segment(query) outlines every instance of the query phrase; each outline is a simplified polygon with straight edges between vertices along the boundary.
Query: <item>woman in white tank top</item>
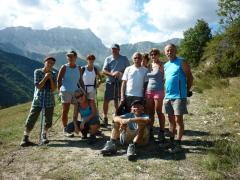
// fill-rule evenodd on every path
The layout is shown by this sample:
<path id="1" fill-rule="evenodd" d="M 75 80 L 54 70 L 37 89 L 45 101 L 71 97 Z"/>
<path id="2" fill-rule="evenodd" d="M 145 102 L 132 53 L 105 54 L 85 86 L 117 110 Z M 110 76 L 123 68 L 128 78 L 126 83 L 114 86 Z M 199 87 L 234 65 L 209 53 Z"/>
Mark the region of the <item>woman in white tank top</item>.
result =
<path id="1" fill-rule="evenodd" d="M 89 100 L 95 100 L 96 93 L 96 89 L 98 85 L 98 84 L 101 80 L 101 77 L 99 72 L 95 66 L 94 67 L 95 56 L 93 54 L 89 54 L 86 59 L 87 61 L 87 65 L 83 67 L 82 68 L 82 74 L 85 90 L 87 94 Z M 99 79 L 100 81 L 96 80 Z"/>

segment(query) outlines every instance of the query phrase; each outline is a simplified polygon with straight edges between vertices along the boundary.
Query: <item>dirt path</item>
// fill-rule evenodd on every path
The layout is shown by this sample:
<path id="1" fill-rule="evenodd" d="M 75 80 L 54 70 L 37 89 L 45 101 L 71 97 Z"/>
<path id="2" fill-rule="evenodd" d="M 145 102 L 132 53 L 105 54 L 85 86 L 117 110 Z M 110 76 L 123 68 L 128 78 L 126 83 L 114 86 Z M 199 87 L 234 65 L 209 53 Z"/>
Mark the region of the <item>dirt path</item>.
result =
<path id="1" fill-rule="evenodd" d="M 47 146 L 39 146 L 24 148 L 17 147 L 11 152 L 2 157 L 0 163 L 0 171 L 1 169 L 0 179 L 89 179 L 208 179 L 206 170 L 201 165 L 203 159 L 206 155 L 206 149 L 212 146 L 210 131 L 213 127 L 218 128 L 217 124 L 221 119 L 221 109 L 215 109 L 208 107 L 207 102 L 201 94 L 196 94 L 190 99 L 189 110 L 190 114 L 185 117 L 185 133 L 183 142 L 184 152 L 174 155 L 159 150 L 157 144 L 152 142 L 146 147 L 138 150 L 138 159 L 134 162 L 129 162 L 125 155 L 126 147 L 119 147 L 119 151 L 117 155 L 109 157 L 104 157 L 98 153 L 108 138 L 110 130 L 103 129 L 104 136 L 99 136 L 96 144 L 90 146 L 78 137 L 70 138 L 63 137 L 58 126 L 54 126 L 50 137 L 51 143 Z"/>

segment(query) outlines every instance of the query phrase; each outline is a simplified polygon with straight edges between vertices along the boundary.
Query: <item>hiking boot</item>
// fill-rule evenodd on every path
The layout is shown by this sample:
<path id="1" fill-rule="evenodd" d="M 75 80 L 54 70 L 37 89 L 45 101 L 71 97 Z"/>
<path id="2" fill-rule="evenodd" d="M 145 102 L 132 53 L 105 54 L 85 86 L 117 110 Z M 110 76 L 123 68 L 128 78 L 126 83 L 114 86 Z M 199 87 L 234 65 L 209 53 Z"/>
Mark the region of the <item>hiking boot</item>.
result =
<path id="1" fill-rule="evenodd" d="M 116 154 L 117 150 L 116 144 L 110 141 L 107 141 L 104 147 L 101 151 L 101 154 L 105 155 L 109 155 Z"/>
<path id="2" fill-rule="evenodd" d="M 160 142 L 158 145 L 159 148 L 162 149 L 166 149 L 173 148 L 173 146 L 174 148 L 173 143 L 169 142 L 165 143 L 165 140 L 164 142 Z"/>
<path id="3" fill-rule="evenodd" d="M 154 134 L 152 129 L 150 129 L 149 136 L 149 140 L 151 141 L 155 141 Z"/>
<path id="4" fill-rule="evenodd" d="M 48 144 L 49 143 L 49 139 L 48 141 L 46 133 L 43 133 L 41 136 L 41 142 L 39 143 L 44 144 Z"/>
<path id="5" fill-rule="evenodd" d="M 172 154 L 178 153 L 183 151 L 183 150 L 180 144 L 176 144 L 175 146 L 169 149 L 169 152 Z"/>
<path id="6" fill-rule="evenodd" d="M 108 125 L 108 119 L 109 118 L 105 117 L 103 119 L 103 124 L 102 125 L 103 127 L 107 127 Z"/>
<path id="7" fill-rule="evenodd" d="M 95 135 L 91 135 L 89 138 L 87 143 L 90 144 L 90 145 L 95 143 L 96 141 L 96 136 Z"/>
<path id="8" fill-rule="evenodd" d="M 31 146 L 35 145 L 35 144 L 29 141 L 29 136 L 25 135 L 24 134 L 22 141 L 20 142 L 20 146 L 24 147 Z"/>
<path id="9" fill-rule="evenodd" d="M 74 134 L 72 133 L 67 132 L 64 128 L 63 135 L 66 137 L 74 137 Z"/>
<path id="10" fill-rule="evenodd" d="M 165 139 L 164 131 L 159 131 L 158 136 L 159 143 L 164 143 Z"/>
<path id="11" fill-rule="evenodd" d="M 135 160 L 137 155 L 136 154 L 136 149 L 134 144 L 132 143 L 128 145 L 127 154 L 128 160 L 131 160 L 129 161 L 134 160 Z"/>

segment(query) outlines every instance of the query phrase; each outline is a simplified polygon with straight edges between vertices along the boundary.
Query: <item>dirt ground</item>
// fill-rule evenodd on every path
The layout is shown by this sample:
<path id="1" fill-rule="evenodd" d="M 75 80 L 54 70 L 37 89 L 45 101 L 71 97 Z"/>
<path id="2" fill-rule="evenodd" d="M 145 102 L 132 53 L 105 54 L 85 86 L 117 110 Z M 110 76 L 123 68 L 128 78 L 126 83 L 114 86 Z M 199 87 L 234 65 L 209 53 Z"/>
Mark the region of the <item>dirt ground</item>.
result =
<path id="1" fill-rule="evenodd" d="M 50 133 L 50 144 L 42 146 L 36 146 L 23 148 L 16 145 L 10 152 L 4 154 L 0 162 L 0 179 L 90 179 L 209 179 L 207 170 L 201 164 L 206 155 L 206 150 L 212 146 L 211 135 L 212 128 L 221 129 L 218 125 L 221 118 L 221 109 L 208 107 L 207 102 L 201 94 L 196 93 L 190 98 L 188 107 L 190 114 L 185 116 L 185 132 L 182 144 L 185 151 L 177 154 L 171 154 L 158 148 L 157 139 L 155 142 L 150 142 L 148 146 L 137 149 L 138 157 L 136 161 L 132 162 L 128 161 L 126 157 L 126 147 L 119 146 L 119 150 L 116 155 L 104 157 L 99 153 L 101 149 L 109 138 L 111 127 L 102 129 L 102 134 L 96 138 L 99 140 L 93 145 L 88 145 L 86 141 L 78 137 L 71 138 L 63 137 L 59 122 L 55 123 Z M 157 138 L 157 126 L 155 129 L 155 137 Z M 14 144 L 19 144 L 20 140 Z"/>

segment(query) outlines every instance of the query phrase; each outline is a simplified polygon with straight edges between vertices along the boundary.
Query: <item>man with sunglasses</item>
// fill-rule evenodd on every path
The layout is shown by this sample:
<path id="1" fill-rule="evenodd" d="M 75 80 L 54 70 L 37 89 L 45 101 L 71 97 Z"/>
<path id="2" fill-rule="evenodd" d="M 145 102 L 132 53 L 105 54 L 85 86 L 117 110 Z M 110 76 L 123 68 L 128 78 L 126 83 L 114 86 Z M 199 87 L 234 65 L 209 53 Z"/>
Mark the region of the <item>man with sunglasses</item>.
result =
<path id="1" fill-rule="evenodd" d="M 120 89 L 121 85 L 121 77 L 126 67 L 130 65 L 129 61 L 126 56 L 122 56 L 119 52 L 120 52 L 120 46 L 117 44 L 113 44 L 111 47 L 112 51 L 112 55 L 108 57 L 105 59 L 102 72 L 107 76 L 104 96 L 103 109 L 103 116 L 104 126 L 108 126 L 108 116 L 107 118 L 109 101 L 114 100 L 114 104 L 115 108 L 116 111 L 119 105 L 118 103 Z"/>
<path id="2" fill-rule="evenodd" d="M 145 85 L 147 81 L 148 81 L 147 76 L 148 69 L 142 66 L 141 67 L 142 59 L 142 54 L 138 52 L 135 52 L 132 57 L 133 63 L 134 64 L 130 66 L 125 69 L 122 79 L 121 94 L 121 104 L 124 104 L 125 106 L 126 112 L 130 112 L 131 110 L 131 103 L 136 100 L 138 100 L 143 101 L 144 99 Z"/>

